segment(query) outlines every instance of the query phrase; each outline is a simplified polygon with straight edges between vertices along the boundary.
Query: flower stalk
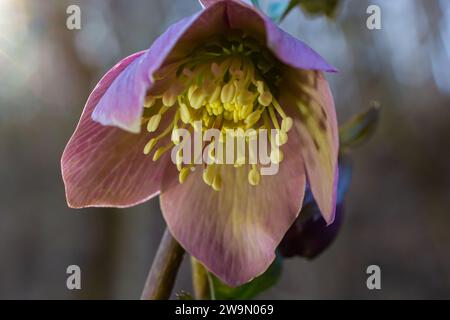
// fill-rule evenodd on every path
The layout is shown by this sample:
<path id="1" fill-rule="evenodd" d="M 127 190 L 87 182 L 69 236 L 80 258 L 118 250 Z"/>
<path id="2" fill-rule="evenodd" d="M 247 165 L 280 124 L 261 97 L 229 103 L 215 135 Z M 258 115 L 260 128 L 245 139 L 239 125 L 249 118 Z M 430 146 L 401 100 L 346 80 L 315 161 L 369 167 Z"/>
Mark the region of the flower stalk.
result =
<path id="1" fill-rule="evenodd" d="M 167 227 L 166 228 L 157 252 L 148 275 L 143 291 L 141 295 L 141 300 L 164 300 L 169 299 L 176 277 L 179 268 L 185 251 L 173 237 Z"/>
<path id="2" fill-rule="evenodd" d="M 193 286 L 195 298 L 198 300 L 212 300 L 214 299 L 213 295 L 213 291 L 211 287 L 211 280 L 207 270 L 200 262 L 193 257 L 191 257 L 192 279 Z"/>

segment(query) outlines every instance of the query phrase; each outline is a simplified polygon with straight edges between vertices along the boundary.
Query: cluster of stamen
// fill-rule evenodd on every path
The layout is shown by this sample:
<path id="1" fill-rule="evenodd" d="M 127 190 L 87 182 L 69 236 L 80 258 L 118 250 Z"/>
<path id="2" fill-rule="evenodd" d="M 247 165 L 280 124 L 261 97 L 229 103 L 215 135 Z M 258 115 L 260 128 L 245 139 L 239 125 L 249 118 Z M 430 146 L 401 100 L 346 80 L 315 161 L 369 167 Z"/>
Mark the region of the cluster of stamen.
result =
<path id="1" fill-rule="evenodd" d="M 276 99 L 273 91 L 276 87 L 277 77 L 275 65 L 268 59 L 261 61 L 254 57 L 261 57 L 261 48 L 250 41 L 244 42 L 227 40 L 224 42 L 214 42 L 193 53 L 190 58 L 178 64 L 173 74 L 154 81 L 168 80 L 166 88 L 160 93 L 149 92 L 145 102 L 146 107 L 142 121 L 148 132 L 155 132 L 159 127 L 165 114 L 170 113 L 172 118 L 160 132 L 145 145 L 144 153 L 148 155 L 158 143 L 170 135 L 170 142 L 156 149 L 152 160 L 157 161 L 164 153 L 180 143 L 180 128 L 195 131 L 214 128 L 220 130 L 220 142 L 225 141 L 225 136 L 230 129 L 244 136 L 247 142 L 249 138 L 246 133 L 250 129 L 258 130 L 263 129 L 277 129 L 276 142 L 278 146 L 285 144 L 288 138 L 287 133 L 292 126 L 292 119 L 288 117 Z M 222 185 L 221 164 L 211 162 L 203 168 L 203 180 L 215 190 L 220 190 Z M 258 185 L 261 179 L 260 168 L 257 164 L 251 164 L 238 156 L 234 162 L 235 166 L 249 165 L 248 181 L 252 185 Z M 176 164 L 179 171 L 179 180 L 181 184 L 185 181 L 194 165 L 183 163 L 181 151 L 177 156 Z M 270 162 L 278 164 L 283 160 L 283 153 L 277 147 L 277 152 L 270 152 Z M 209 157 L 214 158 L 213 151 Z M 268 139 L 273 141 L 269 134 Z"/>

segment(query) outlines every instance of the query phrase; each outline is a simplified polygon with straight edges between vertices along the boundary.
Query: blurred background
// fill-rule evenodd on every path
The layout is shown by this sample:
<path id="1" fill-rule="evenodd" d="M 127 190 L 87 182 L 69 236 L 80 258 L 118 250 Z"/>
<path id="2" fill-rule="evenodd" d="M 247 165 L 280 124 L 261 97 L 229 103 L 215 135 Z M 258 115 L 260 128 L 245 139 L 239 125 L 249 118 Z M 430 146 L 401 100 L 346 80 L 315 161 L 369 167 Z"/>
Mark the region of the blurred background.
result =
<path id="1" fill-rule="evenodd" d="M 295 9 L 282 24 L 283 28 L 306 42 L 341 71 L 328 76 L 336 101 L 338 117 L 341 123 L 376 100 L 382 107 L 380 126 L 371 140 L 352 154 L 354 165 L 353 178 L 345 203 L 346 215 L 341 232 L 332 246 L 314 261 L 297 258 L 285 260 L 283 275 L 278 284 L 259 297 L 271 299 L 313 299 L 317 298 L 390 299 L 450 298 L 450 1 L 391 0 L 379 1 L 343 0 L 336 20 L 308 17 Z M 0 0 L 0 299 L 43 299 L 133 299 L 139 296 L 165 226 L 157 199 L 130 209 L 96 209 L 74 210 L 67 208 L 60 171 L 60 158 L 65 145 L 74 129 L 88 95 L 102 75 L 121 58 L 146 48 L 173 22 L 200 9 L 196 0 L 101 0 Z M 80 265 L 82 272 L 82 290 L 69 291 L 66 287 L 66 267 L 72 264 Z M 380 265 L 382 290 L 369 291 L 366 286 L 366 267 L 372 264 Z M 66 27 L 66 8 L 72 4 L 80 5 L 82 29 L 69 31 Z M 381 8 L 382 30 L 369 30 L 366 26 L 368 4 L 377 4 Z M 176 283 L 176 291 L 191 291 L 189 259 L 185 258 Z"/>

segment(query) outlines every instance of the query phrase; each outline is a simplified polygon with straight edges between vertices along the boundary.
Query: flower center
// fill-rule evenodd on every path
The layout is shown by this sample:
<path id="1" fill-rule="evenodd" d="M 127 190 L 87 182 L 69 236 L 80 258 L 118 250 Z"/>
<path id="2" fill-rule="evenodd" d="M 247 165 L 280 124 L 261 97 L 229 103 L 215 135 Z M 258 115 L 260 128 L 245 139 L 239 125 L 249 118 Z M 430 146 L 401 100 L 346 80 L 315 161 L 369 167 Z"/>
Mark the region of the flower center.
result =
<path id="1" fill-rule="evenodd" d="M 292 119 L 288 117 L 276 99 L 277 87 L 280 80 L 279 70 L 275 60 L 268 51 L 249 38 L 229 38 L 211 42 L 193 52 L 190 57 L 176 64 L 167 66 L 159 75 L 155 75 L 155 87 L 146 97 L 143 121 L 150 133 L 157 130 L 165 113 L 173 109 L 171 121 L 161 133 L 146 144 L 143 152 L 148 155 L 158 142 L 170 134 L 171 138 L 169 143 L 158 148 L 154 153 L 153 160 L 157 161 L 162 154 L 180 143 L 181 130 L 197 131 L 204 132 L 213 128 L 219 131 L 219 136 L 211 140 L 219 140 L 203 144 L 202 148 L 215 144 L 216 148 L 210 148 L 209 157 L 212 159 L 217 158 L 217 143 L 229 142 L 225 138 L 230 132 L 234 132 L 233 137 L 241 138 L 249 149 L 249 156 L 240 157 L 239 152 L 232 162 L 235 166 L 249 165 L 248 181 L 252 185 L 258 185 L 261 179 L 260 164 L 248 161 L 252 153 L 250 140 L 263 129 L 267 132 L 272 129 L 276 129 L 274 137 L 267 133 L 266 138 L 271 144 L 270 162 L 277 164 L 283 160 L 283 153 L 277 148 L 287 142 L 287 133 L 292 126 Z M 214 161 L 207 164 L 203 172 L 203 181 L 216 190 L 220 190 L 222 184 L 221 163 Z M 185 164 L 182 160 L 182 149 L 178 150 L 176 163 L 179 173 L 179 182 L 184 183 L 194 164 Z"/>

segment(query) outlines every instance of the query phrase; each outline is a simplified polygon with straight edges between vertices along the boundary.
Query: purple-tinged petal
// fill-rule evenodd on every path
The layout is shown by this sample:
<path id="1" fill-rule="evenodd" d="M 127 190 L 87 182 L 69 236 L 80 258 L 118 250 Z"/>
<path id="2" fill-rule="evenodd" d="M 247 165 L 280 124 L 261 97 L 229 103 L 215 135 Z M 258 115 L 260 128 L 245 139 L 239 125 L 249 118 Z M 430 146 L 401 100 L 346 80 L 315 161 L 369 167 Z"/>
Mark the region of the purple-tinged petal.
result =
<path id="1" fill-rule="evenodd" d="M 94 120 L 104 125 L 115 126 L 134 133 L 139 133 L 144 100 L 147 92 L 151 89 L 156 75 L 166 66 L 181 61 L 187 57 L 191 51 L 213 37 L 229 33 L 230 29 L 238 29 L 258 39 L 268 47 L 280 61 L 294 68 L 330 71 L 336 70 L 326 63 L 317 53 L 300 41 L 283 31 L 265 16 L 252 7 L 240 1 L 230 0 L 222 0 L 210 5 L 203 10 L 174 24 L 154 42 L 150 49 L 136 59 L 111 83 L 109 88 L 98 102 L 92 114 Z"/>
<path id="2" fill-rule="evenodd" d="M 251 186 L 247 179 L 248 171 L 246 167 L 235 168 L 231 165 L 224 165 L 222 171 L 222 189 L 218 192 L 202 182 L 202 170 L 198 166 L 182 185 L 164 180 L 160 198 L 163 215 L 171 232 L 183 247 L 223 281 L 229 285 L 236 286 L 247 282 L 264 272 L 275 258 L 275 249 L 295 219 L 301 208 L 305 186 L 304 164 L 298 152 L 299 145 L 293 133 L 283 148 L 285 156 L 277 174 L 270 176 L 262 176 L 259 186 Z"/>
<path id="3" fill-rule="evenodd" d="M 141 128 L 141 118 L 143 110 L 144 99 L 151 83 L 148 74 L 151 64 L 148 51 L 145 51 L 132 61 L 122 70 L 116 73 L 114 69 L 119 66 L 115 66 L 110 72 L 114 72 L 114 79 L 110 82 L 99 100 L 96 100 L 95 108 L 91 114 L 93 120 L 105 126 L 114 126 L 133 133 L 139 133 Z"/>
<path id="4" fill-rule="evenodd" d="M 143 149 L 146 143 L 150 138 L 148 133 L 132 134 L 117 128 L 102 125 L 92 120 L 91 115 L 94 108 L 108 89 L 121 74 L 144 56 L 146 52 L 139 52 L 122 60 L 103 77 L 89 97 L 78 125 L 64 151 L 61 161 L 62 174 L 66 190 L 67 201 L 70 207 L 78 208 L 89 206 L 104 206 L 125 207 L 134 205 L 145 201 L 159 193 L 165 161 L 153 162 L 151 158 L 143 154 Z"/>
<path id="5" fill-rule="evenodd" d="M 250 31 L 250 35 L 259 35 L 264 37 L 266 45 L 281 62 L 293 68 L 311 70 L 317 70 L 329 72 L 336 72 L 337 70 L 326 62 L 321 56 L 308 46 L 299 40 L 284 31 L 266 16 L 258 11 L 254 8 L 240 1 L 230 0 L 224 0 L 228 5 L 228 18 L 229 24 L 232 29 L 241 29 L 246 31 Z"/>
<path id="6" fill-rule="evenodd" d="M 190 50 L 215 34 L 219 34 L 225 29 L 224 12 L 224 5 L 213 10 L 205 10 L 186 18 L 172 25 L 165 33 L 160 36 L 146 52 L 129 64 L 125 70 L 113 81 L 96 106 L 92 116 L 94 120 L 104 125 L 115 126 L 133 133 L 140 133 L 140 124 L 145 96 L 154 83 L 154 77 L 163 67 L 187 57 Z"/>
<path id="7" fill-rule="evenodd" d="M 285 235 L 278 248 L 282 256 L 286 257 L 299 256 L 311 259 L 315 258 L 330 246 L 337 236 L 341 228 L 344 216 L 344 198 L 349 186 L 351 178 L 351 164 L 348 158 L 342 156 L 339 160 L 339 172 L 338 193 L 336 210 L 334 222 L 328 226 L 322 216 L 317 204 L 313 198 L 310 190 L 306 187 L 305 197 L 303 202 L 303 206 L 299 215 L 294 223 Z"/>
<path id="8" fill-rule="evenodd" d="M 240 29 L 246 31 L 250 35 L 262 40 L 280 61 L 291 67 L 295 68 L 311 70 L 318 70 L 330 72 L 336 72 L 337 70 L 326 62 L 322 57 L 304 43 L 284 31 L 266 16 L 253 7 L 239 0 L 201 0 L 206 10 L 211 9 L 215 6 L 225 2 L 227 3 L 227 18 L 230 29 Z"/>
<path id="9" fill-rule="evenodd" d="M 335 212 L 338 176 L 338 158 L 339 140 L 337 121 L 333 98 L 327 82 L 322 73 L 315 71 L 303 71 L 287 68 L 284 72 L 280 102 L 283 107 L 287 108 L 294 119 L 294 130 L 298 133 L 301 143 L 300 151 L 304 159 L 308 181 L 313 195 L 325 220 L 329 224 L 333 222 Z"/>
<path id="10" fill-rule="evenodd" d="M 299 256 L 311 259 L 315 258 L 331 245 L 335 239 L 341 227 L 344 213 L 343 204 L 338 205 L 336 209 L 336 214 L 335 221 L 329 227 L 322 217 L 318 208 L 315 203 L 310 203 L 302 209 L 300 216 L 306 214 L 311 215 L 311 217 L 305 221 L 304 221 L 299 217 L 294 223 L 285 235 L 278 248 L 278 249 L 282 256 L 287 257 Z"/>

